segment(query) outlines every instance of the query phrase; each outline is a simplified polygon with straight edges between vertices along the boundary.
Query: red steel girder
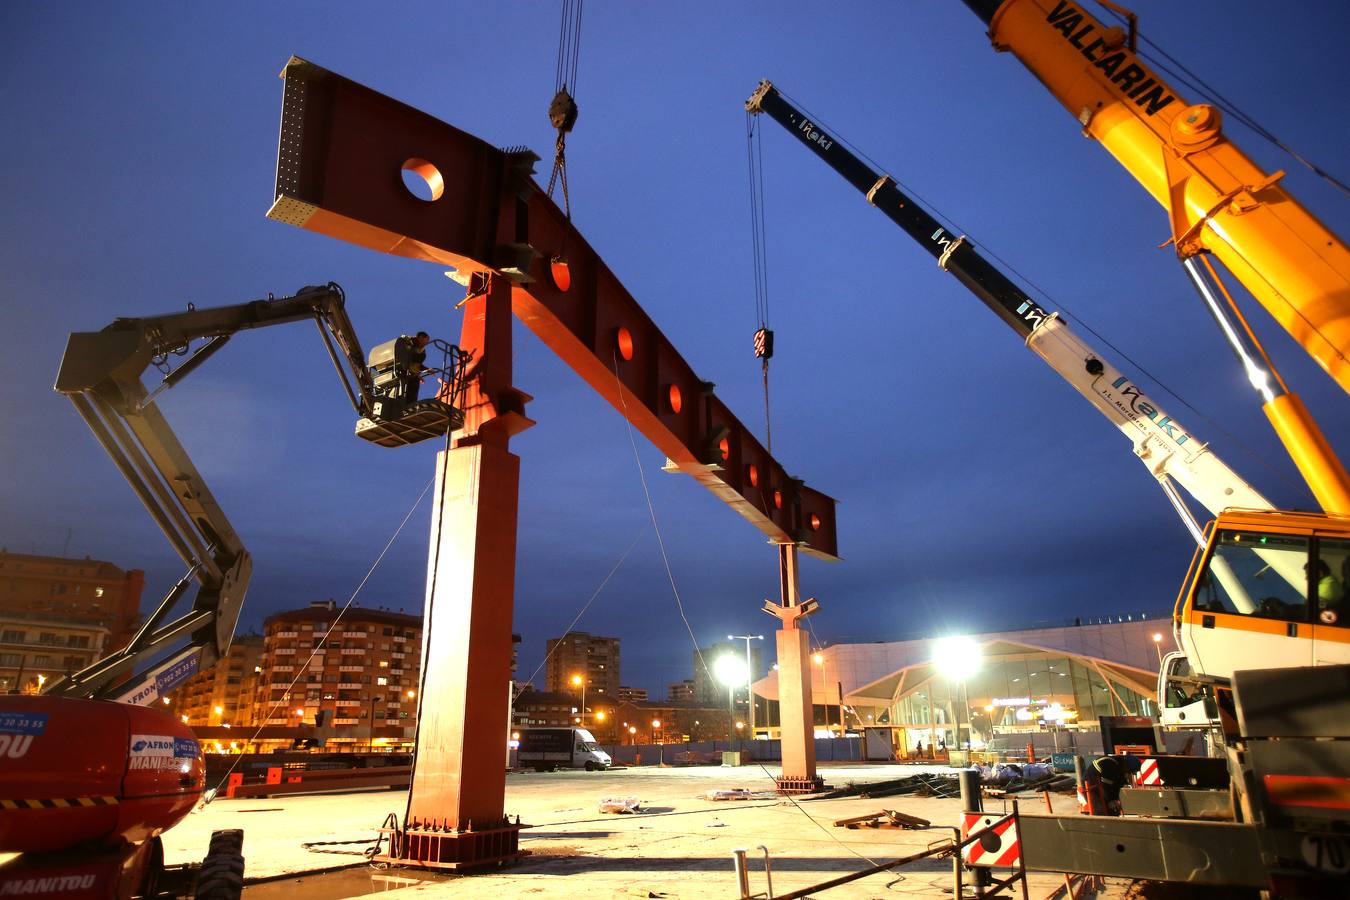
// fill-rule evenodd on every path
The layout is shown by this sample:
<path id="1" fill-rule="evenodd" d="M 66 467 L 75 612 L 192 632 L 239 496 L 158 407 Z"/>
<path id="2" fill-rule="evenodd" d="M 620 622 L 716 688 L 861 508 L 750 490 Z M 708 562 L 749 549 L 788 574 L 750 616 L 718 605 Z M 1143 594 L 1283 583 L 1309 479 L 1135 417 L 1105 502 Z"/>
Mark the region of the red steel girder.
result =
<path id="1" fill-rule="evenodd" d="M 268 217 L 379 251 L 454 267 L 463 275 L 491 271 L 512 280 L 513 313 L 684 471 L 724 500 L 775 542 L 792 542 L 818 558 L 838 559 L 835 500 L 792 477 L 702 381 L 605 264 L 530 177 L 536 156 L 528 151 L 504 151 L 435 118 L 294 56 L 282 72 L 285 83 L 275 200 Z M 423 175 L 436 199 L 421 200 L 402 183 L 405 169 Z M 566 257 L 567 277 L 552 275 L 551 260 Z"/>

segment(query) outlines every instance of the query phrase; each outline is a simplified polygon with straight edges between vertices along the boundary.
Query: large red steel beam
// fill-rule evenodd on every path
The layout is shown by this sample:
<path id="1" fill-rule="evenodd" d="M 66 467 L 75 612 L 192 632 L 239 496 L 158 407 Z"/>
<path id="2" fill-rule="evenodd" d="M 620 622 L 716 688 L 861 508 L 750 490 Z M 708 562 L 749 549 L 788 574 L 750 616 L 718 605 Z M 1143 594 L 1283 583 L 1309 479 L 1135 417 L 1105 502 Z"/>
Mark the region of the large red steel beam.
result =
<path id="1" fill-rule="evenodd" d="M 794 542 L 805 552 L 824 559 L 838 559 L 835 500 L 791 477 L 694 371 L 552 201 L 532 181 L 534 153 L 502 150 L 413 108 L 299 58 L 292 58 L 283 72 L 285 86 L 275 202 L 268 217 L 379 251 L 451 266 L 463 274 L 493 272 L 512 280 L 513 313 L 678 466 L 739 512 L 775 542 Z M 435 200 L 422 200 L 404 186 L 403 171 L 420 172 L 434 192 Z M 569 277 L 555 277 L 550 260 L 565 257 Z"/>

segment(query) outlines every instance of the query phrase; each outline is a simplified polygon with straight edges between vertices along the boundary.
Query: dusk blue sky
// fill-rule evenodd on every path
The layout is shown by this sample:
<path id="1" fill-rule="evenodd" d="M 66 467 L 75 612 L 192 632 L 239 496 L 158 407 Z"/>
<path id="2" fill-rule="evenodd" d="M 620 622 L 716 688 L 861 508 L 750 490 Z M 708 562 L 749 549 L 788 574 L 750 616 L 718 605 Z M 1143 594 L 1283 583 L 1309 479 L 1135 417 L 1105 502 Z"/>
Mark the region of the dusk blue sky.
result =
<path id="1" fill-rule="evenodd" d="M 548 157 L 559 3 L 141 3 L 0 4 L 0 288 L 4 311 L 0 365 L 0 543 L 17 552 L 88 555 L 147 572 L 147 604 L 182 574 L 176 557 L 66 399 L 50 390 L 67 334 L 127 317 L 243 301 L 337 280 L 366 347 L 417 328 L 455 339 L 459 290 L 434 266 L 378 254 L 270 221 L 283 63 L 295 53 L 501 146 L 526 144 Z M 1043 304 L 1078 315 L 1201 411 L 1199 415 L 1144 381 L 1176 417 L 1277 503 L 1312 507 L 1235 363 L 1169 250 L 1167 216 L 1012 56 L 991 51 L 981 22 L 957 1 L 586 4 L 577 95 L 581 117 L 568 143 L 574 220 L 583 234 L 696 369 L 762 438 L 759 368 L 749 349 L 755 322 L 743 100 L 766 77 L 1047 292 Z M 1124 438 L 840 178 L 767 119 L 762 123 L 773 364 L 774 450 L 790 471 L 837 499 L 841 563 L 805 562 L 802 589 L 822 603 L 813 625 L 819 641 L 858 641 L 1170 609 L 1193 546 Z M 311 325 L 299 324 L 242 335 L 164 399 L 162 406 L 255 558 L 243 630 L 275 611 L 330 597 L 345 601 L 433 473 L 433 446 L 384 451 L 352 437 L 353 416 Z M 522 327 L 516 341 L 516 381 L 539 425 L 512 441 L 522 472 L 515 630 L 523 634 L 520 675 L 526 678 L 636 536 L 634 550 L 577 627 L 622 638 L 623 682 L 655 690 L 692 674 L 691 643 L 674 607 L 623 419 Z M 1350 81 L 1344 55 L 1350 8 L 1341 2 L 1137 1 L 1142 30 L 1309 159 L 1350 178 Z M 637 440 L 678 588 L 699 641 L 772 630 L 760 604 L 777 592 L 776 556 L 761 534 L 690 479 L 661 473 L 662 454 Z M 1350 452 L 1350 401 L 1252 302 L 1246 308 L 1285 374 L 1343 453 Z M 421 610 L 430 508 L 424 503 L 359 598 L 362 605 Z M 1242 147 L 1342 236 L 1350 233 L 1348 198 L 1236 124 L 1228 127 Z"/>

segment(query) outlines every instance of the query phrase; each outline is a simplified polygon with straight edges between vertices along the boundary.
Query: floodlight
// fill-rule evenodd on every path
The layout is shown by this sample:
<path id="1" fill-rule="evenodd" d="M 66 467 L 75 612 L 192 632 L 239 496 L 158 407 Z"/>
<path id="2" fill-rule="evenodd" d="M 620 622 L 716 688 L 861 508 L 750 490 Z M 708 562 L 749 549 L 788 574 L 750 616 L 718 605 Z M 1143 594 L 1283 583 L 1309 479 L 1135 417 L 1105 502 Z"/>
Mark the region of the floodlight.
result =
<path id="1" fill-rule="evenodd" d="M 968 636 L 952 636 L 938 639 L 933 644 L 932 662 L 942 675 L 953 681 L 965 681 L 977 672 L 980 668 L 982 652 L 979 644 Z"/>
<path id="2" fill-rule="evenodd" d="M 726 655 L 717 659 L 714 665 L 715 675 L 722 684 L 728 687 L 738 687 L 746 683 L 747 677 L 747 670 L 745 661 L 734 655 Z"/>

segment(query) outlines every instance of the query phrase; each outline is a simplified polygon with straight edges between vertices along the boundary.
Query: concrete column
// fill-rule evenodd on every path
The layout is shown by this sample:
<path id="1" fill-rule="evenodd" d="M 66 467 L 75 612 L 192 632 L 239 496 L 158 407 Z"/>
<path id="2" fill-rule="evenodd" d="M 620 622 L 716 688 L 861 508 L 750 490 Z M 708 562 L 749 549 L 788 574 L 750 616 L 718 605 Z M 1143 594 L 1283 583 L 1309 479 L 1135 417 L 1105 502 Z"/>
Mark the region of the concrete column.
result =
<path id="1" fill-rule="evenodd" d="M 780 619 L 781 627 L 776 633 L 782 769 L 779 785 L 780 792 L 804 792 L 819 789 L 822 783 L 816 771 L 811 681 L 809 636 L 800 626 L 801 619 L 818 609 L 815 600 L 801 601 L 798 576 L 798 547 L 794 544 L 779 544 L 781 604 L 768 603 L 765 608 Z"/>
<path id="2" fill-rule="evenodd" d="M 813 717 L 809 663 L 809 634 L 795 627 L 784 627 L 776 632 L 783 780 L 816 781 L 816 766 Z"/>

